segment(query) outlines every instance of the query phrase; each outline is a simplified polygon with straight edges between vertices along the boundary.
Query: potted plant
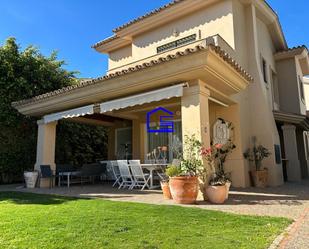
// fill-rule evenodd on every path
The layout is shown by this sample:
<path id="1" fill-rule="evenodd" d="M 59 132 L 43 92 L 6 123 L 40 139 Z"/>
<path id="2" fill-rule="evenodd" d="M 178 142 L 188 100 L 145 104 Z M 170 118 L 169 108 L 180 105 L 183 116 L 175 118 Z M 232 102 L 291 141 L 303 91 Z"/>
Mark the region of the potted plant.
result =
<path id="1" fill-rule="evenodd" d="M 203 164 L 200 153 L 201 147 L 201 142 L 196 139 L 195 135 L 190 136 L 185 136 L 185 141 L 184 141 L 182 158 L 180 167 L 174 166 L 168 167 L 166 173 L 170 177 L 169 183 L 172 197 L 176 203 L 185 204 L 191 204 L 195 203 L 197 198 L 198 192 L 198 173 L 200 168 L 203 167 Z"/>
<path id="2" fill-rule="evenodd" d="M 233 151 L 236 147 L 232 141 L 228 139 L 228 142 L 224 144 L 216 144 L 207 149 L 202 149 L 201 155 L 207 160 L 209 166 L 212 170 L 212 174 L 208 183 L 204 185 L 204 191 L 209 201 L 213 203 L 219 204 L 223 203 L 228 197 L 229 190 L 231 182 L 229 175 L 225 172 L 224 168 L 224 164 L 228 155 Z"/>
<path id="3" fill-rule="evenodd" d="M 180 173 L 180 169 L 174 165 L 168 165 L 166 171 L 166 176 L 168 177 L 162 176 L 162 179 L 160 181 L 161 187 L 163 194 L 164 199 L 172 199 L 172 197 L 170 189 L 169 181 L 169 177 L 173 177 L 179 175 Z"/>
<path id="4" fill-rule="evenodd" d="M 167 179 L 162 179 L 160 182 L 161 187 L 163 194 L 164 199 L 172 199 L 172 196 L 170 191 L 169 180 Z"/>
<path id="5" fill-rule="evenodd" d="M 249 148 L 244 154 L 244 157 L 251 162 L 254 162 L 255 166 L 255 169 L 250 171 L 250 175 L 252 180 L 255 187 L 265 187 L 267 186 L 268 178 L 268 172 L 267 168 L 262 168 L 262 162 L 263 160 L 271 155 L 270 151 L 268 149 L 261 145 L 256 145 L 256 138 L 254 137 L 253 139 L 254 145 L 252 149 Z"/>
<path id="6" fill-rule="evenodd" d="M 38 176 L 38 171 L 25 171 L 24 173 L 24 177 L 26 185 L 26 188 L 35 188 L 37 182 Z"/>

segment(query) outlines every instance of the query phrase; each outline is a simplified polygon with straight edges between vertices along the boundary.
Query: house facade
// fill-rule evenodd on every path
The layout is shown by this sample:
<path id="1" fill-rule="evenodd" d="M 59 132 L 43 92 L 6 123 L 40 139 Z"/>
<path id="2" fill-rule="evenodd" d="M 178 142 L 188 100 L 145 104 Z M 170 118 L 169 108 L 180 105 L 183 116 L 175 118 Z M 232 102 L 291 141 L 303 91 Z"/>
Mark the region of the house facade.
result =
<path id="1" fill-rule="evenodd" d="M 195 135 L 207 148 L 218 132 L 214 126 L 218 120 L 224 120 L 233 124 L 234 129 L 229 135 L 237 147 L 226 162 L 226 171 L 231 172 L 232 184 L 237 187 L 246 187 L 250 185 L 249 172 L 252 166 L 244 159 L 243 154 L 246 149 L 252 146 L 252 138 L 256 137 L 258 143 L 268 148 L 273 154 L 262 163 L 268 169 L 270 186 L 282 185 L 284 180 L 297 181 L 308 176 L 307 141 L 307 131 L 309 127 L 304 100 L 303 76 L 309 74 L 308 50 L 304 47 L 288 48 L 276 12 L 263 0 L 177 0 L 117 28 L 113 30 L 114 35 L 93 45 L 94 49 L 100 53 L 108 54 L 108 70 L 105 76 L 28 99 L 11 104 L 22 114 L 38 117 L 38 139 L 36 169 L 42 164 L 49 164 L 55 168 L 55 147 L 56 127 L 58 120 L 81 122 L 109 127 L 108 159 L 129 158 L 145 160 L 157 147 L 167 148 L 166 156 L 170 162 L 175 156 L 172 148 L 183 141 L 185 136 Z M 162 124 L 162 113 L 156 111 L 148 121 L 147 114 L 160 107 L 172 114 L 173 132 L 148 132 L 149 127 L 159 129 Z"/>

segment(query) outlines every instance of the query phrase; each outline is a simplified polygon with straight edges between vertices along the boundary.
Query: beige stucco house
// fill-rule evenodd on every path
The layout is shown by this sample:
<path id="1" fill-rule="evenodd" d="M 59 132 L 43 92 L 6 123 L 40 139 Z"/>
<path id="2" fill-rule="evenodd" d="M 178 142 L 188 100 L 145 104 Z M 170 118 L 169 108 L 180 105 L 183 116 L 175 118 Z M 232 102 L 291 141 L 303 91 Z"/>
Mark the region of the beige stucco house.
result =
<path id="1" fill-rule="evenodd" d="M 38 117 L 38 140 L 36 170 L 40 164 L 49 164 L 55 167 L 55 142 L 57 121 L 61 119 L 107 126 L 109 130 L 108 160 L 121 156 L 123 143 L 128 143 L 127 152 L 132 158 L 143 160 L 155 147 L 165 145 L 170 147 L 176 141 L 182 141 L 184 136 L 195 134 L 208 147 L 213 137 L 213 125 L 219 117 L 234 124 L 233 140 L 237 147 L 226 163 L 226 170 L 231 172 L 233 185 L 239 187 L 245 187 L 250 185 L 249 175 L 250 165 L 243 157 L 243 152 L 252 145 L 252 137 L 255 136 L 259 142 L 273 153 L 264 163 L 269 172 L 269 186 L 283 185 L 285 173 L 289 181 L 298 181 L 308 176 L 308 162 L 306 145 L 309 123 L 307 119 L 301 78 L 309 73 L 308 50 L 304 47 L 289 49 L 276 14 L 272 8 L 263 0 L 177 0 L 121 26 L 113 30 L 114 35 L 93 45 L 96 52 L 108 54 L 108 71 L 105 76 L 28 99 L 12 103 L 21 114 Z M 174 134 L 147 133 L 146 117 L 148 112 L 158 107 L 166 108 L 174 114 Z M 151 123 L 156 126 L 160 115 L 155 115 Z M 173 154 L 170 150 L 167 157 L 172 160 Z"/>

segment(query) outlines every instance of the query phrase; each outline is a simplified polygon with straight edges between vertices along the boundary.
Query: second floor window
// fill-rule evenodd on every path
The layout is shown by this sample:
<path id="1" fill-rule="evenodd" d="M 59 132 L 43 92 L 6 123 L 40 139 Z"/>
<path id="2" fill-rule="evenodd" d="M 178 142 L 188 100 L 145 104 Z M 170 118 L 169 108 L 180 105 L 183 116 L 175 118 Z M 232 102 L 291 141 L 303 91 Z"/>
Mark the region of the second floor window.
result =
<path id="1" fill-rule="evenodd" d="M 263 78 L 265 83 L 268 83 L 268 79 L 267 66 L 266 60 L 263 58 L 262 59 L 262 68 Z"/>
<path id="2" fill-rule="evenodd" d="M 157 53 L 159 53 L 167 51 L 184 45 L 192 42 L 196 40 L 196 34 L 194 34 L 189 36 L 188 36 L 177 40 L 163 45 L 158 47 L 157 48 Z"/>
<path id="3" fill-rule="evenodd" d="M 299 78 L 298 76 L 298 80 L 299 86 L 300 96 L 302 100 L 305 100 L 304 90 L 304 86 L 302 81 L 300 76 Z"/>

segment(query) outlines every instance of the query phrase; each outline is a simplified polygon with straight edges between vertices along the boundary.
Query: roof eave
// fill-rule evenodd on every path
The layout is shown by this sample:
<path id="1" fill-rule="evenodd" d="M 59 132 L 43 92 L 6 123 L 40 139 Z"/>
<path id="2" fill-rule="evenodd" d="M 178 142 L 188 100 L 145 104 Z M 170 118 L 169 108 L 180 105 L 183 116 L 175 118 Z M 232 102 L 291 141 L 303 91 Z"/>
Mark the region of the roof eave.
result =
<path id="1" fill-rule="evenodd" d="M 98 90 L 105 88 L 105 83 L 110 87 L 111 82 L 115 83 L 114 79 L 126 76 L 126 79 L 134 77 L 133 73 L 148 69 L 174 60 L 182 57 L 200 52 L 210 52 L 215 55 L 211 58 L 218 66 L 220 63 L 222 74 L 224 79 L 224 72 L 222 68 L 225 64 L 227 70 L 231 72 L 226 77 L 226 81 L 230 81 L 230 85 L 234 87 L 235 91 L 238 91 L 242 89 L 254 79 L 247 73 L 225 52 L 218 47 L 214 46 L 203 47 L 198 45 L 195 49 L 187 49 L 183 52 L 178 52 L 173 55 L 169 55 L 146 63 L 104 76 L 97 79 L 82 82 L 78 85 L 71 86 L 31 98 L 31 99 L 24 100 L 12 103 L 12 106 L 20 112 L 26 115 L 39 115 L 42 111 L 40 108 L 50 109 L 51 107 L 55 108 L 52 103 L 66 103 L 68 106 L 70 102 L 67 97 L 71 95 L 70 100 L 74 94 L 75 108 L 78 103 L 83 104 L 94 103 L 90 101 L 100 100 L 93 98 L 88 98 L 91 94 L 96 96 L 96 98 L 101 98 L 101 94 L 105 96 L 107 93 L 105 89 L 102 93 Z M 179 63 L 176 71 L 175 68 L 175 75 L 180 75 L 179 70 Z M 88 96 L 86 101 L 85 92 L 89 92 Z M 147 72 L 144 77 L 150 77 Z M 128 85 L 122 87 L 124 91 Z M 205 57 L 198 56 L 199 60 Z M 127 80 L 118 81 L 127 83 Z M 196 63 L 201 63 L 200 61 L 196 61 Z M 184 68 L 184 74 L 187 69 Z M 71 103 L 69 108 L 73 107 Z M 192 67 L 192 65 L 188 65 L 188 67 Z M 153 70 L 157 72 L 157 68 Z M 189 63 L 187 59 L 186 64 Z M 162 79 L 161 75 L 159 78 Z M 43 105 L 39 103 L 44 103 Z"/>

